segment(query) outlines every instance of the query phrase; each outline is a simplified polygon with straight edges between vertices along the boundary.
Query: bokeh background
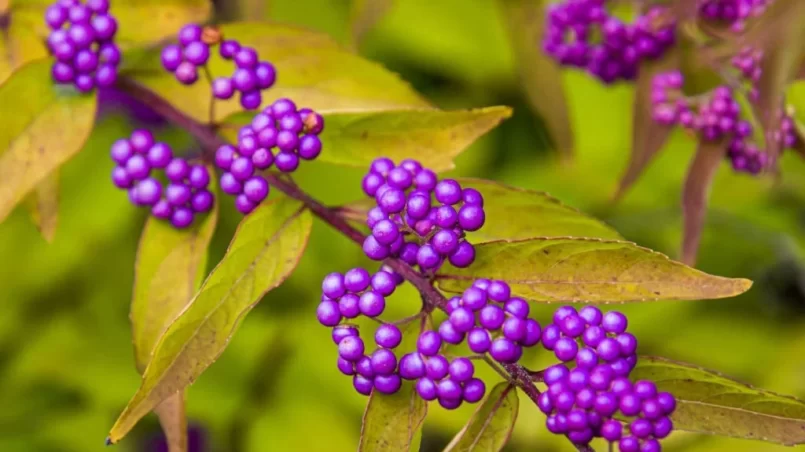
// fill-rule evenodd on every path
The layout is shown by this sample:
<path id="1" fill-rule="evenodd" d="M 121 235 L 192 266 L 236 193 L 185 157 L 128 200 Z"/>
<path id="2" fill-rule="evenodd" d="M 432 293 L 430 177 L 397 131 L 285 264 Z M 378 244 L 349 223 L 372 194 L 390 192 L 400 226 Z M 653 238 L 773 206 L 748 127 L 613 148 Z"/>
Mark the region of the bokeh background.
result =
<path id="1" fill-rule="evenodd" d="M 145 216 L 107 181 L 113 162 L 107 157 L 110 144 L 135 126 L 148 125 L 173 146 L 193 152 L 190 138 L 108 91 L 95 130 L 82 152 L 61 170 L 60 226 L 53 244 L 44 242 L 22 207 L 0 226 L 0 294 L 0 451 L 70 452 L 101 450 L 109 427 L 138 386 L 128 321 L 136 245 Z M 445 109 L 501 105 L 513 106 L 514 115 L 459 156 L 454 174 L 488 178 L 531 189 L 545 190 L 574 206 L 605 220 L 630 240 L 675 256 L 680 240 L 680 186 L 695 144 L 679 132 L 618 206 L 608 204 L 630 151 L 632 87 L 625 85 L 606 87 L 578 72 L 563 75 L 577 141 L 573 163 L 561 164 L 541 121 L 529 105 L 520 83 L 504 17 L 495 0 L 399 0 L 363 38 L 357 51 L 399 73 L 436 104 Z M 777 392 L 805 397 L 805 268 L 801 257 L 805 238 L 805 164 L 794 155 L 786 155 L 779 180 L 735 175 L 725 162 L 714 185 L 698 267 L 710 273 L 754 279 L 753 290 L 735 299 L 695 302 L 661 302 L 622 306 L 641 342 L 641 352 L 694 363 Z M 307 451 L 354 451 L 366 399 L 352 391 L 350 380 L 337 372 L 329 331 L 317 325 L 314 313 L 322 275 L 366 263 L 359 249 L 317 221 L 308 251 L 294 275 L 279 289 L 269 294 L 249 315 L 221 358 L 188 390 L 191 446 L 196 452 Z M 250 17 L 292 23 L 324 32 L 350 46 L 350 0 L 219 1 L 220 18 Z M 302 166 L 296 181 L 332 205 L 359 199 L 361 171 L 314 163 Z M 518 424 L 507 451 L 573 451 L 568 442 L 546 433 L 541 413 L 523 397 Z M 678 433 L 665 442 L 670 451 L 780 451 L 792 449 L 763 443 Z M 471 416 L 472 406 L 449 412 L 432 405 L 424 430 L 422 451 L 439 451 Z M 122 452 L 163 451 L 156 417 L 148 416 L 116 449 Z M 240 217 L 227 198 L 211 250 L 210 267 L 221 258 Z M 394 296 L 393 315 L 405 316 L 417 303 L 416 293 L 405 289 Z M 545 353 L 525 356 L 531 367 L 549 364 Z M 805 111 L 805 96 L 799 96 L 800 111 Z"/>

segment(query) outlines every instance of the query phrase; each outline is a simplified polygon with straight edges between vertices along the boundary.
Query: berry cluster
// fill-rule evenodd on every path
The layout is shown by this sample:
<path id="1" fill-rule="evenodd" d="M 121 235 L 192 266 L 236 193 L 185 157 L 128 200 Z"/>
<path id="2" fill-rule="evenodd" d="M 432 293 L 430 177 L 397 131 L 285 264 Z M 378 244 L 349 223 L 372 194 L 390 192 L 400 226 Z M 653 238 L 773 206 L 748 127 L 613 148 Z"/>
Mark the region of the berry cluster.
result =
<path id="1" fill-rule="evenodd" d="M 574 308 L 567 306 L 558 309 L 554 314 L 552 323 L 543 329 L 542 340 L 544 348 L 554 351 L 557 358 L 565 363 L 575 362 L 575 367 L 570 368 L 565 364 L 554 365 L 543 372 L 543 380 L 549 389 L 541 394 L 538 403 L 540 409 L 547 415 L 546 426 L 552 433 L 565 434 L 573 443 L 586 444 L 595 437 L 601 437 L 611 442 L 617 441 L 622 452 L 661 451 L 659 440 L 670 434 L 673 426 L 668 416 L 675 410 L 675 399 L 669 393 L 658 393 L 654 383 L 642 380 L 632 384 L 628 378 L 637 361 L 637 339 L 626 331 L 628 321 L 623 314 L 616 312 L 602 313 L 597 307 L 587 306 L 577 312 Z M 623 417 L 634 418 L 629 426 L 630 436 L 624 436 L 622 423 L 618 420 Z"/>
<path id="2" fill-rule="evenodd" d="M 383 323 L 375 330 L 375 341 L 378 348 L 367 355 L 364 342 L 357 327 L 342 323 L 342 319 L 354 319 L 361 315 L 374 319 L 385 311 L 385 297 L 390 296 L 403 281 L 398 275 L 389 269 L 384 268 L 373 275 L 361 268 L 355 268 L 343 273 L 331 273 L 324 278 L 322 285 L 323 297 L 317 309 L 317 317 L 322 326 L 333 327 L 332 337 L 338 348 L 338 367 L 341 372 L 353 377 L 353 385 L 360 394 L 368 395 L 374 388 L 383 393 L 393 393 L 400 389 L 401 381 L 397 368 L 397 358 L 393 350 L 402 342 L 402 334 L 398 327 L 392 324 Z"/>
<path id="3" fill-rule="evenodd" d="M 128 139 L 120 139 L 111 146 L 111 157 L 118 164 L 112 171 L 112 181 L 118 188 L 128 190 L 130 200 L 134 205 L 151 207 L 151 214 L 160 219 L 168 219 L 175 228 L 185 228 L 192 223 L 195 214 L 207 212 L 211 209 L 215 198 L 207 188 L 210 181 L 210 175 L 205 165 L 190 165 L 185 159 L 174 157 L 171 148 L 167 144 L 155 141 L 153 136 L 149 131 L 140 129 L 134 131 Z M 168 183 L 163 190 L 163 184 L 151 174 L 154 169 L 164 170 Z"/>
<path id="4" fill-rule="evenodd" d="M 704 20 L 725 23 L 729 25 L 731 30 L 735 32 L 741 32 L 745 29 L 746 21 L 763 13 L 765 9 L 769 4 L 769 0 L 700 0 L 699 10 L 699 14 Z"/>
<path id="5" fill-rule="evenodd" d="M 210 46 L 202 40 L 203 30 L 201 26 L 194 24 L 190 24 L 183 27 L 179 32 L 178 36 L 179 44 L 172 44 L 164 47 L 161 54 L 161 60 L 164 68 L 169 71 L 174 73 L 176 78 L 180 83 L 188 85 L 195 83 L 198 79 L 198 68 L 205 65 L 209 59 L 210 55 Z"/>
<path id="6" fill-rule="evenodd" d="M 675 24 L 667 19 L 670 17 L 666 8 L 654 7 L 648 10 L 646 14 L 639 16 L 633 24 L 627 24 L 606 11 L 603 0 L 564 0 L 563 2 L 551 5 L 547 15 L 547 22 L 543 45 L 544 50 L 561 64 L 584 69 L 607 84 L 620 80 L 632 80 L 636 77 L 641 61 L 659 58 L 675 41 Z"/>
<path id="7" fill-rule="evenodd" d="M 759 96 L 759 89 L 757 85 L 760 80 L 762 73 L 762 69 L 759 65 L 763 55 L 763 51 L 750 46 L 746 46 L 740 50 L 738 54 L 733 57 L 731 62 L 733 67 L 738 70 L 742 79 L 749 82 L 749 89 L 748 98 L 753 101 L 757 100 Z"/>
<path id="8" fill-rule="evenodd" d="M 417 351 L 403 356 L 400 361 L 399 372 L 401 377 L 408 380 L 416 380 L 415 389 L 421 398 L 427 401 L 437 400 L 441 406 L 447 409 L 457 409 L 463 402 L 476 403 L 483 398 L 486 390 L 484 382 L 474 376 L 475 369 L 471 360 L 464 357 L 456 357 L 451 361 L 440 352 L 442 344 L 439 334 L 433 331 L 425 331 L 417 338 Z"/>
<path id="9" fill-rule="evenodd" d="M 271 63 L 264 61 L 259 61 L 258 55 L 255 49 L 241 45 L 235 40 L 226 40 L 221 43 L 219 50 L 220 56 L 225 59 L 234 61 L 236 68 L 231 77 L 218 77 L 212 83 L 213 95 L 219 99 L 230 99 L 237 90 L 240 94 L 240 102 L 242 107 L 248 110 L 258 109 L 262 102 L 261 91 L 272 87 L 276 80 L 276 69 Z"/>
<path id="10" fill-rule="evenodd" d="M 482 195 L 476 190 L 469 188 L 463 189 L 457 181 L 449 178 L 439 181 L 435 173 L 414 160 L 406 159 L 397 166 L 389 158 L 378 158 L 371 165 L 369 173 L 363 178 L 362 188 L 367 195 L 375 198 L 378 205 L 368 212 L 367 224 L 373 232 L 363 242 L 364 253 L 372 260 L 381 260 L 391 257 L 399 257 L 410 265 L 418 265 L 423 270 L 436 270 L 447 259 L 456 267 L 468 267 L 475 259 L 475 249 L 464 237 L 466 231 L 475 231 L 481 228 L 485 221 Z"/>
<path id="11" fill-rule="evenodd" d="M 660 124 L 671 126 L 678 122 L 684 126 L 689 127 L 693 126 L 694 118 L 687 101 L 682 95 L 681 91 L 683 86 L 684 79 L 680 71 L 676 70 L 658 74 L 652 79 L 651 92 L 650 96 L 652 104 L 652 114 L 654 121 Z"/>
<path id="12" fill-rule="evenodd" d="M 117 68 L 121 58 L 121 52 L 113 40 L 117 30 L 117 22 L 109 12 L 109 0 L 87 0 L 84 4 L 79 0 L 59 0 L 46 10 L 45 21 L 51 30 L 47 42 L 50 51 L 58 60 L 52 66 L 52 78 L 59 84 L 72 83 L 80 92 L 90 92 L 96 87 L 107 87 L 113 85 L 117 78 Z"/>
<path id="13" fill-rule="evenodd" d="M 292 172 L 297 169 L 300 159 L 313 160 L 321 153 L 322 145 L 319 135 L 324 127 L 323 117 L 308 108 L 298 109 L 290 99 L 279 99 L 256 115 L 251 122 L 240 129 L 237 146 L 223 145 L 216 151 L 215 162 L 218 167 L 223 170 L 220 181 L 222 191 L 236 197 L 236 208 L 244 214 L 248 214 L 261 202 L 266 198 L 269 192 L 269 183 L 255 171 L 268 169 L 273 165 L 282 172 Z"/>
<path id="14" fill-rule="evenodd" d="M 523 298 L 512 297 L 510 288 L 504 281 L 491 281 L 484 279 L 477 279 L 461 296 L 450 299 L 447 306 L 448 318 L 438 328 L 440 338 L 445 342 L 451 344 L 459 344 L 466 339 L 468 347 L 474 352 L 481 354 L 488 352 L 492 358 L 501 363 L 513 363 L 518 361 L 522 355 L 524 347 L 530 347 L 539 343 L 542 332 L 541 326 L 536 320 L 529 318 L 529 305 Z"/>

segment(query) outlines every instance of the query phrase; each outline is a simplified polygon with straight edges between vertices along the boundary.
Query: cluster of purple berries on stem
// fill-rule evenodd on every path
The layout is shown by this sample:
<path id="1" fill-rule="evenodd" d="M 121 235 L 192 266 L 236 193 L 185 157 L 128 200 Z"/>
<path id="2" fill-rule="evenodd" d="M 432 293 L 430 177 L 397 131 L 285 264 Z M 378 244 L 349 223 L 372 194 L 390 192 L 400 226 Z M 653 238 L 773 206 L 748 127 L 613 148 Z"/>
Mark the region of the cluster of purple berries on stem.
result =
<path id="1" fill-rule="evenodd" d="M 223 172 L 220 179 L 221 188 L 223 192 L 236 197 L 235 206 L 242 214 L 248 214 L 269 195 L 269 185 L 266 179 L 256 172 L 275 166 L 280 172 L 289 173 L 294 171 L 299 167 L 300 160 L 314 160 L 322 151 L 322 143 L 319 136 L 324 126 L 323 118 L 317 113 L 307 108 L 299 109 L 290 99 L 279 99 L 259 113 L 254 116 L 251 122 L 239 130 L 237 146 L 226 144 L 219 147 L 215 155 L 215 163 Z"/>
<path id="2" fill-rule="evenodd" d="M 264 61 L 259 61 L 258 55 L 255 49 L 240 45 L 236 40 L 225 40 L 220 44 L 219 53 L 224 60 L 233 60 L 237 67 L 231 77 L 219 77 L 212 81 L 212 91 L 214 96 L 219 99 L 230 99 L 236 91 L 240 93 L 240 102 L 242 107 L 248 110 L 258 109 L 262 102 L 261 91 L 269 88 L 275 84 L 277 74 L 275 68 L 271 63 Z"/>
<path id="3" fill-rule="evenodd" d="M 172 44 L 164 47 L 161 54 L 161 60 L 164 68 L 173 73 L 178 81 L 183 84 L 188 85 L 195 83 L 199 79 L 198 70 L 199 67 L 205 67 L 210 57 L 210 45 L 202 40 L 203 30 L 201 26 L 194 24 L 190 24 L 183 27 L 178 34 L 178 38 L 179 44 Z"/>
<path id="4" fill-rule="evenodd" d="M 432 271 L 439 268 L 446 259 L 456 267 L 468 267 L 475 260 L 475 249 L 465 238 L 465 231 L 475 231 L 481 228 L 485 221 L 482 195 L 475 189 L 462 187 L 456 180 L 446 179 L 439 181 L 435 173 L 414 160 L 406 159 L 397 166 L 389 158 L 378 158 L 371 165 L 370 170 L 363 179 L 362 187 L 365 194 L 375 199 L 378 204 L 367 213 L 367 224 L 372 231 L 363 244 L 364 253 L 372 260 L 381 260 L 391 257 L 397 257 L 412 266 L 418 265 L 423 271 Z"/>
<path id="5" fill-rule="evenodd" d="M 190 165 L 186 160 L 174 156 L 170 146 L 164 143 L 155 141 L 153 136 L 149 131 L 141 129 L 134 131 L 129 138 L 120 139 L 113 144 L 111 150 L 111 157 L 117 164 L 112 173 L 112 181 L 118 188 L 128 190 L 130 200 L 135 206 L 151 207 L 151 214 L 157 218 L 169 220 L 175 228 L 185 228 L 192 224 L 195 215 L 208 212 L 214 203 L 214 196 L 208 189 L 210 175 L 206 165 Z M 163 170 L 168 182 L 166 186 L 151 173 L 157 170 Z"/>
<path id="6" fill-rule="evenodd" d="M 567 0 L 549 6 L 543 46 L 546 53 L 550 55 L 560 64 L 584 69 L 606 83 L 635 79 L 641 62 L 658 58 L 675 43 L 675 23 L 671 21 L 667 8 L 661 7 L 652 7 L 632 24 L 625 23 L 607 12 L 604 0 Z"/>
<path id="7" fill-rule="evenodd" d="M 706 21 L 727 23 L 733 32 L 741 32 L 745 29 L 746 21 L 763 13 L 770 2 L 769 0 L 700 0 L 699 9 L 699 16 Z"/>
<path id="8" fill-rule="evenodd" d="M 52 78 L 59 84 L 72 83 L 80 92 L 90 92 L 96 87 L 107 87 L 113 85 L 117 79 L 117 68 L 121 58 L 121 52 L 113 40 L 117 30 L 117 22 L 109 12 L 109 0 L 88 0 L 84 3 L 78 0 L 59 0 L 46 9 L 45 20 L 51 31 L 47 39 L 48 48 L 56 59 L 52 67 Z"/>

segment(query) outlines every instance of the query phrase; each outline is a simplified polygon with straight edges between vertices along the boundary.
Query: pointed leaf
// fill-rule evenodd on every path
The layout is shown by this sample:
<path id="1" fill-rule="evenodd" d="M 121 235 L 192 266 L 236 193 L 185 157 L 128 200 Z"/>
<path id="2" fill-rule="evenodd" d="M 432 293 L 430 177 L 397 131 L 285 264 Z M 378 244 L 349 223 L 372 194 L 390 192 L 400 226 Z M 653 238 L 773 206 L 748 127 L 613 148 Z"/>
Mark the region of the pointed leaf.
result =
<path id="1" fill-rule="evenodd" d="M 673 126 L 662 125 L 655 121 L 653 116 L 652 87 L 653 80 L 656 75 L 677 68 L 679 64 L 679 54 L 677 50 L 671 50 L 661 60 L 645 62 L 641 65 L 636 85 L 633 109 L 632 132 L 632 146 L 630 159 L 626 170 L 619 183 L 617 191 L 614 197 L 616 200 L 622 197 L 643 172 L 656 154 L 660 151 L 667 141 Z"/>
<path id="2" fill-rule="evenodd" d="M 671 392 L 677 400 L 677 408 L 672 417 L 675 427 L 681 430 L 779 443 L 790 446 L 805 443 L 805 402 L 791 397 L 775 394 L 731 379 L 718 373 L 687 364 L 654 357 L 640 357 L 631 377 L 635 379 L 651 380 L 656 382 L 660 390 Z"/>
<path id="3" fill-rule="evenodd" d="M 749 289 L 752 281 L 713 276 L 671 260 L 661 254 L 628 242 L 578 238 L 536 238 L 518 241 L 495 241 L 475 245 L 477 259 L 469 268 L 459 269 L 446 264 L 437 274 L 438 287 L 451 292 L 460 292 L 469 287 L 475 278 L 501 279 L 508 282 L 515 295 L 538 302 L 576 302 L 599 303 L 662 300 L 680 300 L 711 299 L 735 296 Z"/>
<path id="4" fill-rule="evenodd" d="M 454 438 L 446 448 L 445 452 L 501 451 L 508 441 L 514 428 L 519 409 L 519 402 L 517 391 L 509 383 L 501 382 L 492 389 L 485 400 L 477 409 L 470 420 Z"/>
<path id="5" fill-rule="evenodd" d="M 350 23 L 353 47 L 357 47 L 366 33 L 391 9 L 394 4 L 394 0 L 352 0 Z"/>
<path id="6" fill-rule="evenodd" d="M 514 48 L 521 85 L 528 99 L 530 106 L 541 116 L 547 127 L 554 145 L 563 158 L 568 159 L 572 157 L 574 146 L 574 140 L 568 105 L 564 89 L 561 70 L 557 63 L 543 52 L 541 46 L 544 30 L 546 5 L 540 0 L 500 0 L 507 22 L 511 41 Z"/>
<path id="7" fill-rule="evenodd" d="M 155 347 L 152 359 L 144 373 L 142 384 L 111 430 L 108 442 L 115 443 L 131 430 L 138 420 L 164 400 L 189 385 L 220 356 L 245 315 L 270 290 L 282 283 L 295 268 L 306 246 L 312 222 L 310 213 L 298 202 L 283 198 L 260 206 L 242 221 L 224 257 L 204 282 L 196 296 L 167 329 Z"/>
<path id="8" fill-rule="evenodd" d="M 178 230 L 168 222 L 150 216 L 146 222 L 140 239 L 135 266 L 135 279 L 130 317 L 137 369 L 142 373 L 148 365 L 157 342 L 168 327 L 188 304 L 196 293 L 206 274 L 207 250 L 217 223 L 218 206 L 216 201 L 210 213 L 197 219 L 190 228 Z M 216 187 L 212 186 L 210 190 L 214 192 Z"/>
<path id="9" fill-rule="evenodd" d="M 682 193 L 682 202 L 684 222 L 681 261 L 691 266 L 695 263 L 701 235 L 704 225 L 708 202 L 710 188 L 719 166 L 723 161 L 726 154 L 726 143 L 711 143 L 700 141 L 698 148 L 687 174 Z"/>
<path id="10" fill-rule="evenodd" d="M 40 233 L 45 240 L 50 243 L 54 240 L 56 231 L 58 225 L 59 191 L 59 176 L 58 171 L 55 171 L 43 180 L 27 198 L 26 204 L 33 222 L 37 227 Z"/>
<path id="11" fill-rule="evenodd" d="M 0 113 L 0 121 L 3 125 L 0 131 L 0 223 L 4 220 L 15 206 L 33 189 L 50 174 L 80 150 L 92 129 L 96 110 L 95 94 L 80 95 L 73 88 L 59 87 L 52 83 L 50 71 L 50 60 L 41 60 L 28 64 L 19 70 L 0 87 L 0 105 L 5 106 Z"/>
<path id="12" fill-rule="evenodd" d="M 175 36 L 181 27 L 189 23 L 198 23 L 206 21 L 212 11 L 212 2 L 208 0 L 115 0 L 110 2 L 110 12 L 118 22 L 118 30 L 115 36 L 115 42 L 124 48 L 136 44 L 159 42 L 166 37 Z M 13 0 L 12 11 L 12 20 L 23 24 L 29 29 L 33 29 L 42 37 L 46 37 L 49 31 L 43 19 L 46 9 L 54 2 L 51 0 Z"/>
<path id="13" fill-rule="evenodd" d="M 378 157 L 388 157 L 398 162 L 406 158 L 412 158 L 435 171 L 454 169 L 454 158 L 463 151 L 479 137 L 495 127 L 511 115 L 511 108 L 499 106 L 468 110 L 447 111 L 435 110 L 402 110 L 367 113 L 333 113 L 324 115 L 325 127 L 321 137 L 324 147 L 318 160 L 346 166 L 368 167 L 371 162 Z M 250 122 L 254 114 L 242 113 L 228 119 L 224 135 L 235 141 L 239 127 Z"/>
<path id="14" fill-rule="evenodd" d="M 237 39 L 242 45 L 255 47 L 261 58 L 274 64 L 279 75 L 277 82 L 271 89 L 263 93 L 263 106 L 279 98 L 289 97 L 301 107 L 309 107 L 321 112 L 346 111 L 371 111 L 406 108 L 429 108 L 429 104 L 404 81 L 378 64 L 367 60 L 347 51 L 326 35 L 279 24 L 234 23 L 221 26 L 221 30 L 226 39 Z M 185 113 L 200 121 L 207 122 L 211 95 L 209 85 L 203 82 L 183 87 L 161 65 L 159 48 L 136 55 L 128 64 L 125 58 L 122 74 L 165 98 Z M 242 109 L 236 97 L 227 101 L 217 101 L 215 108 L 216 122 Z M 209 66 L 214 77 L 230 76 L 234 70 L 231 63 L 212 57 Z"/>
<path id="15" fill-rule="evenodd" d="M 184 396 L 184 391 L 180 391 L 164 400 L 154 410 L 158 417 L 168 445 L 168 452 L 188 452 L 187 423 Z"/>
<path id="16" fill-rule="evenodd" d="M 358 452 L 403 451 L 416 450 L 411 447 L 414 440 L 422 426 L 427 414 L 427 403 L 415 392 L 413 382 L 405 381 L 397 393 L 390 395 L 372 391 L 364 415 Z"/>
<path id="17" fill-rule="evenodd" d="M 535 237 L 589 237 L 611 239 L 623 239 L 618 232 L 601 221 L 586 215 L 554 198 L 547 193 L 523 189 L 488 180 L 469 178 L 456 178 L 463 188 L 475 188 L 482 194 L 485 200 L 484 208 L 486 220 L 483 227 L 479 231 L 467 233 L 472 243 L 484 241 L 525 239 Z M 364 228 L 368 210 L 376 205 L 375 199 L 366 199 L 341 207 L 342 214 Z"/>

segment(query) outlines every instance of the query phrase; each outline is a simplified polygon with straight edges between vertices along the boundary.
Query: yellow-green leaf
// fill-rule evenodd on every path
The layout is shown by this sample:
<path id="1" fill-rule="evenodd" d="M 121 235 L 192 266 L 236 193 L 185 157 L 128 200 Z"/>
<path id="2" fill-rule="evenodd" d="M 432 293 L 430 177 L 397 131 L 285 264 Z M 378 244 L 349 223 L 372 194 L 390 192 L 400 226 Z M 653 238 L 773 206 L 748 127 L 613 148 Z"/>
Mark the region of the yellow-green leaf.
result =
<path id="1" fill-rule="evenodd" d="M 198 293 L 159 339 L 150 362 L 143 375 L 142 384 L 112 428 L 108 438 L 109 443 L 116 443 L 146 414 L 162 401 L 189 385 L 220 356 L 245 315 L 270 290 L 282 283 L 295 268 L 307 244 L 312 222 L 311 215 L 299 202 L 283 198 L 260 206 L 242 221 L 224 257 L 204 282 Z"/>
<path id="2" fill-rule="evenodd" d="M 672 417 L 675 427 L 681 430 L 779 443 L 790 446 L 805 443 L 805 402 L 794 398 L 777 394 L 750 386 L 714 372 L 691 365 L 653 357 L 641 357 L 630 378 L 656 381 L 659 389 L 673 394 L 677 400 L 677 408 Z"/>
<path id="3" fill-rule="evenodd" d="M 397 393 L 389 395 L 373 391 L 369 399 L 364 415 L 358 452 L 377 452 L 384 451 L 393 452 L 414 450 L 412 443 L 420 430 L 427 414 L 427 403 L 414 391 L 414 383 L 405 381 Z"/>
<path id="4" fill-rule="evenodd" d="M 96 107 L 95 94 L 82 95 L 72 88 L 56 86 L 51 80 L 50 61 L 41 60 L 28 64 L 14 73 L 0 88 L 0 103 L 3 107 L 0 117 L 0 184 L 0 223 L 4 220 L 15 206 L 35 187 L 62 164 L 68 160 L 81 149 L 93 126 Z"/>
<path id="5" fill-rule="evenodd" d="M 475 243 L 483 241 L 522 239 L 536 237 L 589 237 L 620 240 L 621 236 L 618 232 L 601 221 L 580 212 L 546 193 L 523 189 L 488 180 L 469 178 L 456 178 L 462 187 L 476 189 L 482 194 L 485 200 L 484 208 L 487 221 L 480 230 L 468 233 L 471 242 Z M 364 227 L 368 210 L 377 205 L 373 199 L 366 199 L 341 207 L 340 212 L 360 227 Z"/>
<path id="6" fill-rule="evenodd" d="M 42 236 L 48 243 L 54 240 L 59 218 L 59 171 L 55 171 L 43 180 L 27 198 L 25 204 L 29 211 L 31 218 Z"/>
<path id="7" fill-rule="evenodd" d="M 425 166 L 436 171 L 442 171 L 454 168 L 454 159 L 479 137 L 489 131 L 511 115 L 511 108 L 501 106 L 478 109 L 452 111 L 430 110 L 401 110 L 365 113 L 333 113 L 324 115 L 325 127 L 321 137 L 324 147 L 318 160 L 348 166 L 367 167 L 377 157 L 388 157 L 398 162 L 406 158 L 416 159 Z M 224 135 L 233 140 L 237 138 L 238 127 L 249 122 L 254 114 L 242 113 L 227 119 Z"/>
<path id="8" fill-rule="evenodd" d="M 118 22 L 118 30 L 114 41 L 124 48 L 138 44 L 158 42 L 167 37 L 176 35 L 180 28 L 189 23 L 205 22 L 212 12 L 212 2 L 208 0 L 112 0 L 110 4 L 110 12 Z M 24 24 L 26 28 L 36 30 L 40 37 L 46 37 L 49 31 L 44 21 L 45 10 L 52 4 L 53 0 L 12 0 L 12 20 Z"/>
<path id="9" fill-rule="evenodd" d="M 546 6 L 542 0 L 499 0 L 508 23 L 508 29 L 517 60 L 520 82 L 531 106 L 544 120 L 554 144 L 562 157 L 566 159 L 572 156 L 574 148 L 574 140 L 567 99 L 566 99 L 560 66 L 543 51 L 541 46 L 544 30 Z"/>
<path id="10" fill-rule="evenodd" d="M 216 202 L 211 212 L 204 216 L 199 217 L 191 227 L 186 229 L 176 229 L 169 223 L 151 216 L 147 220 L 140 239 L 135 266 L 135 279 L 130 317 L 137 369 L 142 373 L 148 365 L 157 342 L 166 329 L 176 318 L 195 295 L 206 273 L 207 250 L 217 223 L 218 207 Z"/>
<path id="11" fill-rule="evenodd" d="M 168 445 L 168 452 L 187 452 L 188 448 L 187 428 L 187 424 L 184 395 L 184 391 L 180 391 L 164 400 L 163 402 L 156 406 L 154 410 L 158 417 Z"/>
<path id="12" fill-rule="evenodd" d="M 310 107 L 321 112 L 382 110 L 408 108 L 429 108 L 429 104 L 404 81 L 378 64 L 362 58 L 344 49 L 328 36 L 287 25 L 259 23 L 234 23 L 221 26 L 221 30 L 226 39 L 237 39 L 242 45 L 255 47 L 261 58 L 274 64 L 278 72 L 277 83 L 263 95 L 264 106 L 282 96 L 291 98 L 301 107 Z M 180 85 L 171 74 L 165 71 L 160 62 L 160 48 L 146 52 L 139 52 L 133 64 L 125 64 L 124 74 L 168 100 L 188 115 L 200 121 L 209 122 L 210 87 L 203 80 L 191 86 Z M 215 114 L 216 122 L 242 109 L 237 98 L 216 102 Z M 233 64 L 213 56 L 209 65 L 213 76 L 231 76 L 234 71 Z"/>
<path id="13" fill-rule="evenodd" d="M 502 450 L 510 438 L 516 422 L 519 409 L 519 401 L 516 389 L 507 382 L 501 382 L 492 389 L 483 403 L 478 408 L 472 417 L 446 448 L 444 452 L 478 452 L 483 451 L 496 452 Z"/>
<path id="14" fill-rule="evenodd" d="M 8 0 L 0 1 L 0 14 L 8 18 L 8 24 L 0 30 L 0 83 L 4 82 L 10 75 L 20 67 L 29 62 L 47 56 L 47 51 L 43 40 L 37 35 L 36 31 L 17 15 L 13 8 L 17 2 L 8 9 Z M 44 20 L 41 15 L 39 21 L 44 25 Z"/>
<path id="15" fill-rule="evenodd" d="M 735 296 L 749 289 L 752 281 L 713 276 L 671 260 L 661 254 L 628 242 L 578 238 L 534 238 L 520 241 L 495 241 L 476 245 L 476 260 L 470 268 L 459 269 L 446 264 L 438 273 L 437 278 L 440 288 L 452 292 L 459 292 L 471 285 L 473 280 L 480 277 L 508 281 L 515 295 L 538 302 L 576 302 L 599 303 L 659 300 L 680 300 L 711 299 Z"/>

